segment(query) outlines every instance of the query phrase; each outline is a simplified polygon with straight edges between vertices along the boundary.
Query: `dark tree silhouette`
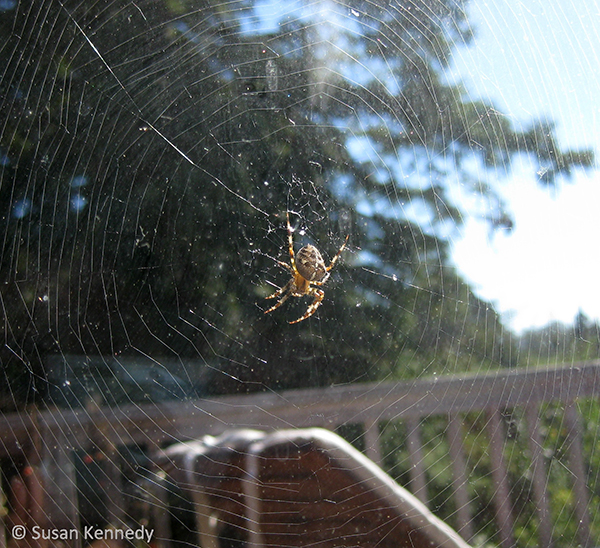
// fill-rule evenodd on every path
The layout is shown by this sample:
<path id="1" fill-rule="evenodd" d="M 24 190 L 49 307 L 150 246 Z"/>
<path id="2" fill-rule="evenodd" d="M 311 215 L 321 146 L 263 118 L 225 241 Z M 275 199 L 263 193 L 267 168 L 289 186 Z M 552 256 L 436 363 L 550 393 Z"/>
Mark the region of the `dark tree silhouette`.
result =
<path id="1" fill-rule="evenodd" d="M 463 2 L 418 0 L 407 7 L 381 2 L 335 3 L 327 17 L 306 4 L 297 16 L 283 16 L 276 27 L 263 25 L 251 1 L 222 5 L 212 2 L 44 2 L 40 0 L 9 8 L 0 20 L 5 66 L 0 88 L 1 201 L 4 221 L 0 260 L 4 344 L 1 353 L 5 377 L 5 405 L 21 405 L 47 389 L 48 355 L 138 356 L 185 361 L 189 380 L 203 379 L 212 392 L 283 388 L 422 374 L 435 359 L 438 372 L 481 366 L 511 365 L 510 340 L 490 306 L 478 300 L 449 267 L 447 229 L 460 221 L 461 209 L 448 197 L 454 180 L 501 203 L 492 185 L 474 176 L 468 164 L 474 159 L 491 170 L 508 169 L 512 155 L 526 152 L 537 160 L 547 183 L 593 161 L 590 151 L 564 151 L 557 145 L 552 126 L 535 124 L 526 132 L 517 131 L 494 106 L 471 100 L 460 86 L 444 83 L 443 74 L 455 45 L 471 39 Z M 287 280 L 272 258 L 286 258 L 285 211 L 290 210 L 295 225 L 330 259 L 350 232 L 349 247 L 326 288 L 326 298 L 317 315 L 295 326 L 287 323 L 308 305 L 296 298 L 266 317 L 264 297 Z M 500 205 L 489 221 L 494 225 L 511 225 Z M 407 213 L 407 204 L 418 209 L 419 215 Z"/>

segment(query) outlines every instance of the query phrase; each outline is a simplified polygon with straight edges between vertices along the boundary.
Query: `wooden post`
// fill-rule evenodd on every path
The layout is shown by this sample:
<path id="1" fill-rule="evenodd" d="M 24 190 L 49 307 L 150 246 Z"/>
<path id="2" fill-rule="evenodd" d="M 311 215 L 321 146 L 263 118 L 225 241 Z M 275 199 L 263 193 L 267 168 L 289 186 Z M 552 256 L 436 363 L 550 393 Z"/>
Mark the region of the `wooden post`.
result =
<path id="1" fill-rule="evenodd" d="M 525 407 L 525 415 L 528 434 L 528 442 L 531 455 L 531 459 L 533 490 L 533 494 L 539 521 L 539 542 L 540 548 L 551 548 L 553 544 L 552 539 L 552 523 L 549 506 L 548 495 L 546 487 L 547 481 L 547 468 L 544 461 L 543 450 L 543 441 L 540 433 L 538 408 L 538 404 L 530 404 Z"/>
<path id="2" fill-rule="evenodd" d="M 464 539 L 468 542 L 473 538 L 473 530 L 471 522 L 470 499 L 467 489 L 468 476 L 466 468 L 463 445 L 463 437 L 460 417 L 455 414 L 450 414 L 449 419 L 448 428 L 447 432 L 449 445 L 449 452 L 452 460 L 453 478 L 453 487 L 457 513 L 458 531 Z"/>
<path id="3" fill-rule="evenodd" d="M 587 485 L 587 476 L 583 453 L 583 441 L 581 421 L 574 402 L 570 402 L 565 409 L 565 424 L 567 428 L 567 435 L 569 451 L 569 459 L 571 466 L 571 471 L 574 478 L 574 485 L 573 483 L 575 506 L 575 513 L 579 525 L 578 534 L 580 545 L 584 548 L 590 547 L 594 545 L 590 535 L 589 499 Z"/>
<path id="4" fill-rule="evenodd" d="M 368 458 L 369 458 L 378 465 L 381 466 L 382 462 L 380 446 L 378 422 L 374 419 L 364 424 L 365 440 L 365 451 Z"/>
<path id="5" fill-rule="evenodd" d="M 55 529 L 80 529 L 80 524 L 78 508 L 78 495 L 75 468 L 73 458 L 73 447 L 65 429 L 43 430 L 41 450 L 42 454 L 41 464 L 43 475 L 42 481 L 46 497 L 44 506 L 49 526 Z M 81 548 L 81 539 L 79 538 L 69 541 L 72 548 Z"/>
<path id="6" fill-rule="evenodd" d="M 109 524 L 117 528 L 121 528 L 126 527 L 123 488 L 122 474 L 120 465 L 121 459 L 119 451 L 111 444 L 103 450 L 104 456 L 105 457 L 102 463 L 104 471 L 108 479 L 107 490 L 105 494 Z"/>
<path id="7" fill-rule="evenodd" d="M 152 493 L 151 509 L 155 532 L 152 544 L 157 548 L 169 548 L 171 544 L 170 511 L 168 499 L 169 494 L 168 492 L 165 472 L 160 470 L 152 475 L 149 482 L 149 487 Z"/>
<path id="8" fill-rule="evenodd" d="M 92 419 L 86 430 L 88 439 L 91 447 L 95 446 L 102 457 L 100 463 L 101 469 L 108 479 L 104 495 L 107 511 L 108 524 L 118 528 L 126 527 L 122 476 L 121 467 L 121 455 L 114 442 L 110 440 L 109 434 L 111 429 L 107 423 L 102 423 L 102 409 L 97 406 L 95 402 L 90 402 L 87 407 L 88 416 Z"/>
<path id="9" fill-rule="evenodd" d="M 488 410 L 488 419 L 487 428 L 489 433 L 490 439 L 489 453 L 492 467 L 492 476 L 495 486 L 495 490 L 493 498 L 496 514 L 496 519 L 502 548 L 513 548 L 515 545 L 513 534 L 514 524 L 510 499 L 510 490 L 503 455 L 504 439 L 505 439 L 502 416 L 499 409 Z"/>
<path id="10" fill-rule="evenodd" d="M 246 512 L 246 520 L 248 535 L 248 540 L 247 544 L 249 548 L 261 548 L 263 545 L 263 536 L 261 530 L 260 468 L 260 455 L 255 447 L 250 446 L 245 459 L 245 472 L 242 481 L 242 489 L 245 500 Z"/>
<path id="11" fill-rule="evenodd" d="M 0 548 L 6 548 L 7 543 L 5 521 L 5 516 L 1 514 L 0 519 Z M 4 482 L 2 481 L 2 477 L 0 477 L 0 503 L 2 510 L 2 514 L 4 514 L 4 510 L 6 509 L 7 499 L 4 487 Z"/>
<path id="12" fill-rule="evenodd" d="M 218 522 L 215 516 L 211 515 L 211 510 L 209 497 L 201 490 L 201 486 L 196 483 L 188 483 L 194 486 L 192 494 L 194 505 L 194 509 L 198 542 L 199 548 L 219 548 L 218 532 L 219 534 Z"/>
<path id="13" fill-rule="evenodd" d="M 406 420 L 409 456 L 411 465 L 410 474 L 411 481 L 410 482 L 412 492 L 420 501 L 427 505 L 429 501 L 427 491 L 425 470 L 423 464 L 423 452 L 420 431 L 419 423 L 418 419 L 411 418 Z"/>

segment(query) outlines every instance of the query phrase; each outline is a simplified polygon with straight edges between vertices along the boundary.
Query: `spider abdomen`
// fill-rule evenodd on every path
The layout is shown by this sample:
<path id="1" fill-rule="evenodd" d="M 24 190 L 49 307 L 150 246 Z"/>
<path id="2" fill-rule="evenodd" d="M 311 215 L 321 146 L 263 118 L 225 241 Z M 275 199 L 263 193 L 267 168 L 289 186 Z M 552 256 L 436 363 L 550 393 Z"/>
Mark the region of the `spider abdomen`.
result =
<path id="1" fill-rule="evenodd" d="M 330 272 L 343 252 L 349 239 L 349 234 L 328 267 L 325 264 L 323 258 L 317 248 L 312 245 L 304 246 L 296 255 L 294 252 L 293 231 L 290 224 L 288 211 L 287 215 L 288 245 L 290 260 L 290 264 L 277 260 L 276 262 L 291 273 L 292 277 L 287 284 L 265 298 L 269 299 L 280 298 L 276 304 L 263 313 L 267 314 L 275 310 L 285 302 L 290 296 L 295 297 L 310 296 L 314 299 L 303 316 L 289 323 L 296 324 L 312 316 L 319 307 L 324 298 L 325 292 L 317 287 L 324 284 L 330 276 Z"/>
<path id="2" fill-rule="evenodd" d="M 311 245 L 307 245 L 299 250 L 299 251 L 296 255 L 296 268 L 299 274 L 308 281 L 314 281 L 319 282 L 326 278 L 328 274 L 325 263 L 321 254 L 315 246 Z"/>

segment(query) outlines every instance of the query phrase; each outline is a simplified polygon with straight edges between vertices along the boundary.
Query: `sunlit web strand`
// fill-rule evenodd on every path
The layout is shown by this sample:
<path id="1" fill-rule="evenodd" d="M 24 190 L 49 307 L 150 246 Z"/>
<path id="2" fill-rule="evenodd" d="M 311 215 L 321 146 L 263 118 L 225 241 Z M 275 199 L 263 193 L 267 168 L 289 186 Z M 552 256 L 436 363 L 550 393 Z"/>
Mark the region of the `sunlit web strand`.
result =
<path id="1" fill-rule="evenodd" d="M 143 113 L 123 84 L 104 58 L 101 53 L 72 15 L 66 8 L 63 3 L 58 1 L 62 8 L 70 19 L 118 84 L 134 107 L 141 121 L 145 124 L 152 130 L 183 158 L 194 167 L 198 169 L 237 198 L 245 202 L 252 208 L 268 217 L 268 213 L 258 207 L 249 200 L 232 189 L 217 177 L 210 173 L 205 169 L 197 164 L 188 156 L 174 143 L 170 140 L 162 133 L 150 122 L 144 117 Z"/>

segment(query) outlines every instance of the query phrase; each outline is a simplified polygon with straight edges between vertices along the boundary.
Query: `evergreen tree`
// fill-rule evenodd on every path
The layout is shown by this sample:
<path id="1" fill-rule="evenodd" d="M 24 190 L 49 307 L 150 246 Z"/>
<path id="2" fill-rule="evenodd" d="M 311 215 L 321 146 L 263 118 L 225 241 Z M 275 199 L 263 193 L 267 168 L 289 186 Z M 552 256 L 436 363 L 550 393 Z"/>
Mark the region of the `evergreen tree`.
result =
<path id="1" fill-rule="evenodd" d="M 444 76 L 453 48 L 472 39 L 463 1 L 416 1 L 405 7 L 384 2 L 323 5 L 322 11 L 307 3 L 268 26 L 257 4 L 177 1 L 97 4 L 31 2 L 4 13 L 1 21 L 7 65 L 2 79 L 0 195 L 6 221 L 0 256 L 4 325 L 3 361 L 9 400 L 22 402 L 46 388 L 46 357 L 52 353 L 190 359 L 186 374 L 193 380 L 212 370 L 211 391 L 222 392 L 315 385 L 514 364 L 511 343 L 490 305 L 477 300 L 448 264 L 448 233 L 460 222 L 461 211 L 450 195 L 456 180 L 493 203 L 501 203 L 492 183 L 474 174 L 507 169 L 515 153 L 535 157 L 549 185 L 556 176 L 593 163 L 591 151 L 564 151 L 557 145 L 552 126 L 535 124 L 528 131 L 517 131 L 494 106 L 471 100 L 459 85 L 445 83 Z M 349 233 L 349 244 L 326 287 L 323 305 L 315 316 L 294 326 L 287 323 L 303 314 L 311 301 L 293 298 L 271 315 L 262 314 L 272 303 L 263 298 L 290 278 L 272 259 L 288 260 L 285 214 L 290 210 L 297 248 L 311 240 L 329 261 Z M 498 204 L 489 220 L 494 225 L 511 225 Z M 44 26 L 33 15 L 43 12 Z M 475 161 L 486 170 L 472 170 Z"/>

